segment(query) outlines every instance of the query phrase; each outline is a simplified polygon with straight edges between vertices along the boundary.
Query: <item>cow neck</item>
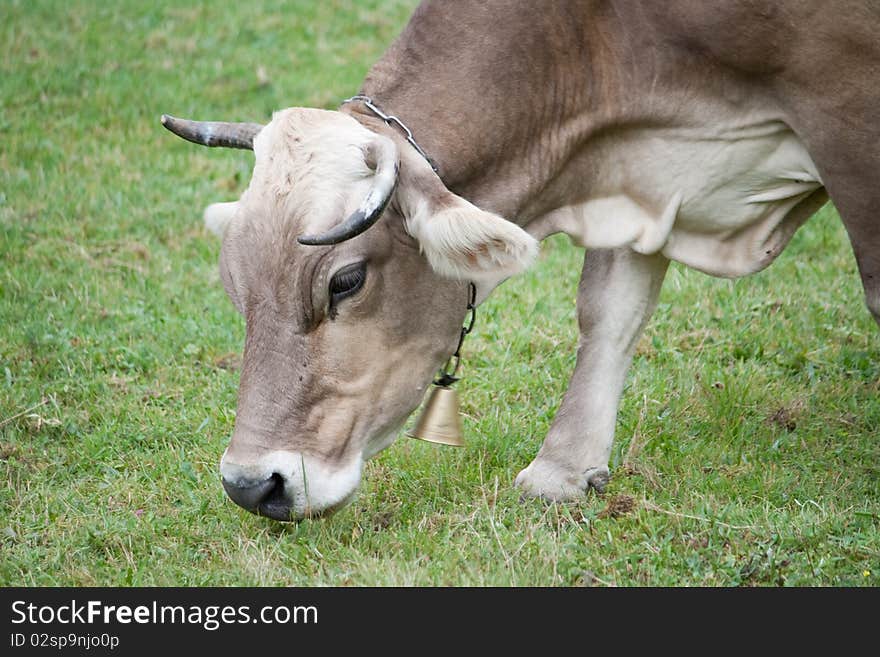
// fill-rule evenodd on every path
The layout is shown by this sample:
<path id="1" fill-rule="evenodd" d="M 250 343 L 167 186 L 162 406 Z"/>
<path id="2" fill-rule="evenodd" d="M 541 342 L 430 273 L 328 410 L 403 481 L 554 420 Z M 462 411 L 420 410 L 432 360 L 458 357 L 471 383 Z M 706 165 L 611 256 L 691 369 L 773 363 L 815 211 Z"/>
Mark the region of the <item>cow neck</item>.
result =
<path id="1" fill-rule="evenodd" d="M 447 189 L 483 209 L 499 215 L 520 226 L 564 204 L 572 187 L 588 188 L 592 169 L 576 170 L 588 140 L 618 125 L 622 111 L 638 120 L 643 96 L 645 73 L 633 78 L 640 64 L 627 62 L 625 79 L 618 76 L 621 59 L 635 49 L 630 38 L 641 38 L 639 21 L 621 25 L 617 10 L 588 11 L 589 2 L 509 2 L 502 0 L 461 1 L 452 12 L 448 0 L 423 0 L 400 34 L 368 71 L 358 92 L 370 97 L 385 111 L 399 116 L 412 130 L 420 146 L 431 156 Z M 357 105 L 359 119 L 371 116 Z M 609 39 L 608 34 L 621 35 L 622 43 Z"/>

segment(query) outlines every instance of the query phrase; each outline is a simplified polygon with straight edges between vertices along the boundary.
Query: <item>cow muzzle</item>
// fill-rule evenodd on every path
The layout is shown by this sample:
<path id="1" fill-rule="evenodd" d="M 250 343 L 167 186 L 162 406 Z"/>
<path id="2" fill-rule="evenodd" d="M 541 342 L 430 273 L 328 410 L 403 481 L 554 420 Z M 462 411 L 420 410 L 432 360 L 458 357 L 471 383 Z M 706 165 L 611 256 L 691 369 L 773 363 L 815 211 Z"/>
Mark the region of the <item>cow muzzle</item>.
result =
<path id="1" fill-rule="evenodd" d="M 233 482 L 223 478 L 222 483 L 225 491 L 234 502 L 243 508 L 253 513 L 266 516 L 281 521 L 288 521 L 291 516 L 291 504 L 284 490 L 285 486 L 284 477 L 274 472 L 270 477 L 261 481 L 255 481 L 244 479 L 239 479 Z"/>
<path id="2" fill-rule="evenodd" d="M 329 515 L 348 504 L 354 497 L 361 479 L 362 463 L 360 459 L 340 467 L 331 467 L 317 459 L 294 452 L 282 451 L 272 451 L 254 460 L 235 458 L 228 449 L 222 458 L 220 468 L 224 490 L 233 502 L 252 513 L 281 521 L 297 521 Z"/>

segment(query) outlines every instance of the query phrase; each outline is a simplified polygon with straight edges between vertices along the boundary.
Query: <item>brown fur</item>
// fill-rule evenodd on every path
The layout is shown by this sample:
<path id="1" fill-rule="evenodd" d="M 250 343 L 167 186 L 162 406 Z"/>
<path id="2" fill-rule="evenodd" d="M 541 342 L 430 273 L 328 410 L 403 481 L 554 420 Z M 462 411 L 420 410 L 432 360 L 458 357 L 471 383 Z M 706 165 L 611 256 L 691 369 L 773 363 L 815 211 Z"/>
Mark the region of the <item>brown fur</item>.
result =
<path id="1" fill-rule="evenodd" d="M 744 108 L 758 98 L 776 108 L 779 116 L 804 141 L 851 236 L 871 311 L 880 323 L 880 42 L 880 5 L 865 0 L 834 3 L 817 0 L 670 1 L 580 0 L 538 3 L 497 0 L 427 0 L 419 6 L 405 30 L 366 77 L 362 92 L 404 119 L 436 162 L 447 185 L 479 206 L 493 210 L 522 225 L 567 201 L 574 183 L 567 170 L 581 172 L 576 160 L 589 157 L 590 143 L 612 130 L 620 132 L 630 127 L 675 125 L 693 114 L 682 107 L 711 106 L 714 96 L 741 103 Z M 363 109 L 352 105 L 341 110 L 362 113 Z"/>

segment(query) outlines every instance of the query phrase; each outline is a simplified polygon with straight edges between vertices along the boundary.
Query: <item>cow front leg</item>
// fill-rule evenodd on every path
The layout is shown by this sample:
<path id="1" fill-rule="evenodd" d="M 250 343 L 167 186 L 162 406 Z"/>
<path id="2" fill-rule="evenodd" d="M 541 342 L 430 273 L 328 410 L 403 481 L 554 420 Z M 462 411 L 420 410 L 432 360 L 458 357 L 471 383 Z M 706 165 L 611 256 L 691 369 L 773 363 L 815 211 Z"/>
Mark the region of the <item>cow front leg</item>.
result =
<path id="1" fill-rule="evenodd" d="M 577 299 L 580 339 L 576 364 L 568 389 L 536 459 L 516 477 L 516 484 L 525 494 L 556 501 L 570 500 L 579 496 L 590 486 L 601 491 L 609 479 L 608 462 L 612 447 L 618 407 L 625 379 L 639 336 L 654 310 L 669 261 L 661 254 L 642 255 L 625 248 L 586 253 Z"/>

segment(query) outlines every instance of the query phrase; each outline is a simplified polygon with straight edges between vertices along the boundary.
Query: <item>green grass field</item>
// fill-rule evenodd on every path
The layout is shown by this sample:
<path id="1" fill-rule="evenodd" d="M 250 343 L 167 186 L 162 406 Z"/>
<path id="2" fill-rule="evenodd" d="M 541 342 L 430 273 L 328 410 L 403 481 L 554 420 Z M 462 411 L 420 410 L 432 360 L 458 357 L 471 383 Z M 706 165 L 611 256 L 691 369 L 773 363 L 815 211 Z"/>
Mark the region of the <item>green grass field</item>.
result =
<path id="1" fill-rule="evenodd" d="M 245 513 L 223 495 L 217 465 L 233 427 L 243 323 L 225 296 L 217 272 L 218 242 L 201 226 L 201 210 L 210 202 L 235 199 L 250 179 L 251 153 L 201 149 L 170 136 L 159 124 L 160 114 L 266 122 L 273 110 L 296 104 L 329 108 L 357 90 L 364 73 L 403 26 L 416 0 L 208 3 L 5 0 L 0 6 L 0 503 L 0 585 L 879 585 L 880 574 L 880 334 L 865 308 L 852 253 L 833 207 L 813 218 L 769 271 L 737 282 L 718 280 L 673 266 L 657 313 L 640 345 L 622 402 L 608 493 L 561 506 L 520 500 L 512 479 L 535 455 L 566 386 L 576 347 L 574 303 L 582 253 L 557 236 L 547 242 L 533 271 L 507 283 L 480 309 L 475 332 L 466 345 L 462 393 L 468 446 L 442 449 L 404 438 L 369 464 L 356 502 L 329 520 L 283 525 Z"/>

